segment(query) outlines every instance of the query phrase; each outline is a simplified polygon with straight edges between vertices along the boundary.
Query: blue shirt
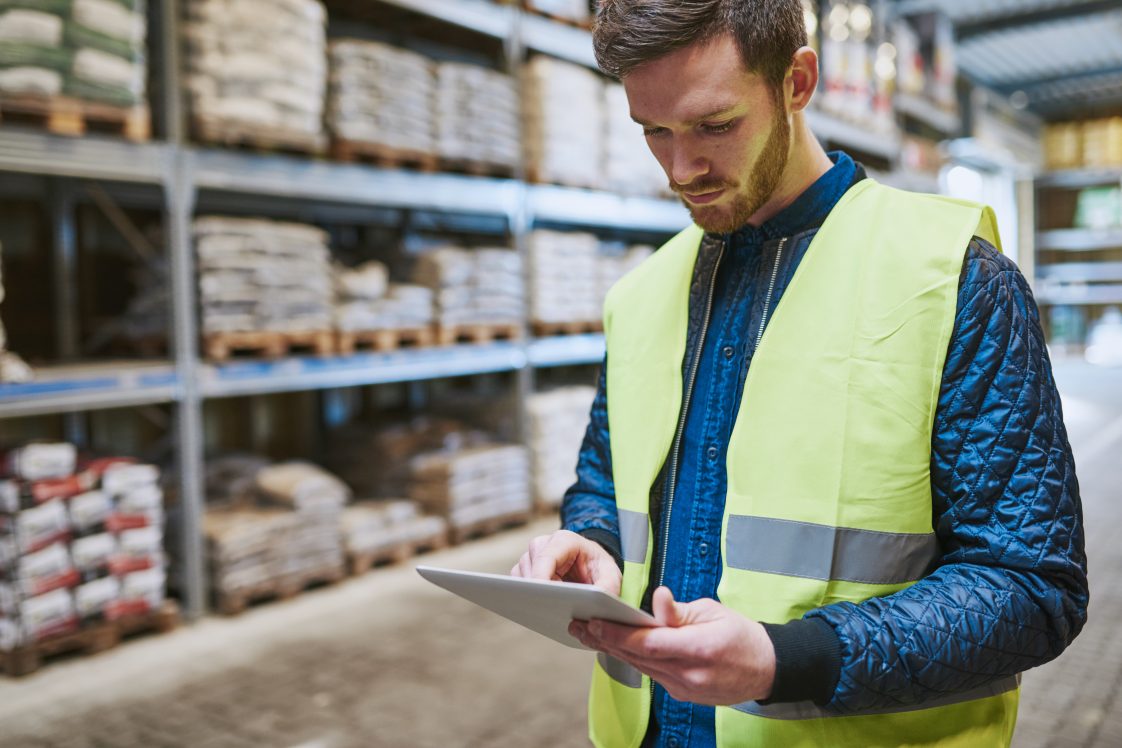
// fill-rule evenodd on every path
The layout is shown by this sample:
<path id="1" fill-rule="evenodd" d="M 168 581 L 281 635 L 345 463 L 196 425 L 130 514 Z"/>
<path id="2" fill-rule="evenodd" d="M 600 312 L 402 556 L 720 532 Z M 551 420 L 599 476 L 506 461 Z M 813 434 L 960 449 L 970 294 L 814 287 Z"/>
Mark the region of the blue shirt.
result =
<path id="1" fill-rule="evenodd" d="M 770 318 L 802 257 L 795 242 L 786 242 L 783 254 L 778 252 L 782 239 L 819 226 L 852 183 L 857 169 L 850 156 L 836 151 L 829 156 L 836 164 L 789 206 L 759 227 L 746 226 L 726 237 L 724 254 L 718 269 L 708 330 L 703 346 L 680 450 L 678 478 L 669 512 L 664 507 L 662 537 L 668 537 L 664 583 L 682 603 L 716 596 L 721 573 L 720 536 L 727 484 L 726 451 L 741 400 L 745 379 L 765 317 Z M 714 707 L 675 701 L 656 683 L 651 726 L 644 744 L 674 748 L 715 746 Z M 768 300 L 773 274 L 776 282 Z"/>

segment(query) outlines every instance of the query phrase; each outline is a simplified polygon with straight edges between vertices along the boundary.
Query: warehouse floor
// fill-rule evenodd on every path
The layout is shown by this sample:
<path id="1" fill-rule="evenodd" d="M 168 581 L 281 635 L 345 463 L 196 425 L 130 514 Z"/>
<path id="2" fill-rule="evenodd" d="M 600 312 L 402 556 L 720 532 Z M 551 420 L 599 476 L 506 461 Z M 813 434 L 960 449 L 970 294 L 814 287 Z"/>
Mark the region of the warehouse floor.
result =
<path id="1" fill-rule="evenodd" d="M 592 655 L 556 645 L 427 584 L 407 565 L 398 565 L 281 603 L 258 607 L 237 618 L 209 618 L 168 635 L 143 638 L 99 656 L 56 663 L 25 679 L 0 681 L 0 746 L 189 746 L 193 747 L 286 746 L 333 748 L 368 746 L 585 746 L 585 689 Z M 1059 661 L 1026 674 L 1015 747 L 1122 745 L 1122 629 L 1114 624 L 1122 618 L 1122 545 L 1114 540 L 1122 524 L 1122 503 L 1112 500 L 1122 480 L 1122 373 L 1079 365 L 1058 366 L 1068 427 L 1075 448 L 1085 508 L 1092 573 L 1092 618 L 1082 635 Z M 556 522 L 547 518 L 520 530 L 423 557 L 424 563 L 494 572 L 507 572 L 531 535 L 550 530 Z"/>

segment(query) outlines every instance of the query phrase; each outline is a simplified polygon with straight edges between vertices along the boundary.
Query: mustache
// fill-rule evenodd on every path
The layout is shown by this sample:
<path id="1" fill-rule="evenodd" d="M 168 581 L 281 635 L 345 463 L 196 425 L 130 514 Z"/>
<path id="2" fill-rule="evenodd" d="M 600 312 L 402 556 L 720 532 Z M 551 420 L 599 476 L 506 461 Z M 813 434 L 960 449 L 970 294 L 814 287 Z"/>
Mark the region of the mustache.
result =
<path id="1" fill-rule="evenodd" d="M 697 195 L 712 192 L 726 188 L 736 186 L 728 182 L 719 180 L 708 180 L 702 179 L 690 183 L 686 185 L 680 185 L 671 180 L 669 183 L 669 187 L 674 193 L 679 194 L 687 193 Z"/>

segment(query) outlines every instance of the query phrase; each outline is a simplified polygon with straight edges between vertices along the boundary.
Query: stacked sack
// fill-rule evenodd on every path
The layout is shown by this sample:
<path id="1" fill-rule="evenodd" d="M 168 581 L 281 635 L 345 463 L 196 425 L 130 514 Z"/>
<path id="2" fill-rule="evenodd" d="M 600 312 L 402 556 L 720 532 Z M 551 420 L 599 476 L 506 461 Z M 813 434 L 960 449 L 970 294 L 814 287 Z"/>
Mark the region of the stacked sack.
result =
<path id="1" fill-rule="evenodd" d="M 598 304 L 601 308 L 611 287 L 624 276 L 652 255 L 656 249 L 652 246 L 641 244 L 628 245 L 614 242 L 605 242 L 600 245 L 597 274 L 597 294 Z"/>
<path id="2" fill-rule="evenodd" d="M 432 112 L 435 78 L 432 61 L 422 55 L 379 42 L 350 39 L 339 39 L 329 42 L 330 94 L 327 111 L 328 124 L 333 136 L 344 140 L 427 154 L 436 153 Z"/>
<path id="3" fill-rule="evenodd" d="M 190 93 L 193 115 L 204 137 L 220 137 L 220 133 L 253 133 L 255 128 L 265 128 L 308 139 L 317 144 L 323 133 L 323 114 L 327 76 L 326 47 L 326 10 L 318 0 L 191 0 L 188 4 L 186 86 Z"/>
<path id="4" fill-rule="evenodd" d="M 335 328 L 346 332 L 378 330 L 397 330 L 429 327 L 433 322 L 433 291 L 425 286 L 390 283 L 388 269 L 381 262 L 371 261 L 352 269 L 336 266 L 333 271 L 336 295 L 335 316 Z"/>
<path id="5" fill-rule="evenodd" d="M 435 312 L 437 323 L 444 327 L 479 324 L 520 324 L 524 317 L 525 297 L 522 259 L 516 251 L 502 248 L 480 248 L 469 250 L 457 247 L 447 246 L 433 249 L 421 255 L 415 269 L 415 281 L 434 290 Z"/>
<path id="6" fill-rule="evenodd" d="M 415 456 L 409 463 L 411 474 L 409 496 L 430 512 L 446 518 L 452 531 L 469 532 L 480 525 L 492 520 L 501 520 L 524 514 L 531 509 L 529 452 L 524 446 L 505 444 L 485 444 L 471 447 L 452 447 Z"/>
<path id="7" fill-rule="evenodd" d="M 534 497 L 539 506 L 558 507 L 567 489 L 573 484 L 579 452 L 589 420 L 589 413 L 596 389 L 588 386 L 570 386 L 532 395 L 527 402 L 531 451 L 534 471 Z"/>
<path id="8" fill-rule="evenodd" d="M 259 331 L 278 332 L 316 331 L 332 329 L 333 293 L 327 234 L 310 225 L 263 220 L 211 216 L 197 218 L 193 224 L 198 264 L 202 330 L 204 334 Z"/>
<path id="9" fill-rule="evenodd" d="M 345 547 L 349 556 L 369 556 L 377 557 L 404 547 L 410 548 L 423 543 L 440 544 L 447 533 L 447 521 L 441 517 L 423 515 L 416 502 L 409 500 L 369 500 L 355 503 L 344 510 L 342 520 Z"/>
<path id="10" fill-rule="evenodd" d="M 617 83 L 607 83 L 604 88 L 605 98 L 604 179 L 606 188 L 625 194 L 646 195 L 660 195 L 668 190 L 666 175 L 647 145 L 641 129 L 629 116 L 630 109 L 623 86 Z"/>
<path id="11" fill-rule="evenodd" d="M 31 444 L 8 454 L 5 463 L 6 478 L 0 482 L 0 650 L 9 650 L 53 636 L 78 630 L 83 624 L 146 613 L 162 605 L 166 588 L 163 499 L 157 468 L 118 458 L 95 460 L 78 467 L 75 447 L 69 444 Z"/>
<path id="12" fill-rule="evenodd" d="M 537 55 L 524 68 L 523 114 L 526 160 L 531 180 L 580 187 L 599 187 L 601 183 L 601 168 L 604 113 L 603 82 L 594 72 L 582 66 Z"/>
<path id="13" fill-rule="evenodd" d="M 23 382 L 32 379 L 32 371 L 19 356 L 6 350 L 7 343 L 6 332 L 1 319 L 0 322 L 0 382 Z M 0 303 L 4 297 L 2 266 L 2 246 L 0 246 Z"/>
<path id="14" fill-rule="evenodd" d="M 146 80 L 145 45 L 147 24 L 143 0 L 5 0 L 0 5 L 0 93 L 13 95 L 28 94 L 44 96 L 67 95 L 78 99 L 124 107 L 133 106 L 144 102 Z"/>
<path id="15" fill-rule="evenodd" d="M 528 241 L 530 270 L 530 314 L 532 322 L 541 323 L 587 322 L 599 320 L 602 316 L 599 292 L 598 270 L 600 241 L 594 234 L 579 232 L 561 232 L 539 229 L 531 233 Z"/>
<path id="16" fill-rule="evenodd" d="M 475 65 L 451 62 L 437 64 L 433 119 L 435 123 L 436 149 L 439 155 L 448 159 L 486 163 L 513 168 L 518 160 L 520 142 L 518 128 L 519 102 L 514 80 L 511 76 Z"/>
<path id="17" fill-rule="evenodd" d="M 553 17 L 569 20 L 579 24 L 584 25 L 591 21 L 591 15 L 588 0 L 525 0 L 525 8 Z"/>
<path id="18" fill-rule="evenodd" d="M 208 463 L 208 506 L 204 519 L 208 566 L 212 588 L 219 598 L 235 598 L 263 587 L 301 587 L 311 581 L 333 579 L 343 574 L 344 562 L 340 524 L 342 512 L 351 495 L 346 485 L 319 467 L 303 462 L 271 464 L 257 458 L 225 458 Z"/>

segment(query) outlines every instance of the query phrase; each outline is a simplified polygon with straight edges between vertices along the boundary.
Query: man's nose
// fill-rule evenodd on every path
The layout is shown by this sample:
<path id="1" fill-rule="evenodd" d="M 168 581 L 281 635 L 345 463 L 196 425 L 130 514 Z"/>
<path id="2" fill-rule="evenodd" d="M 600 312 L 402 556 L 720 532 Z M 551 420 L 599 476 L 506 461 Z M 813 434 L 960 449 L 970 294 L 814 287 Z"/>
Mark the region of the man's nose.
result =
<path id="1" fill-rule="evenodd" d="M 670 178 L 679 186 L 686 186 L 709 172 L 707 160 L 694 149 L 683 143 L 675 143 L 672 150 Z"/>

